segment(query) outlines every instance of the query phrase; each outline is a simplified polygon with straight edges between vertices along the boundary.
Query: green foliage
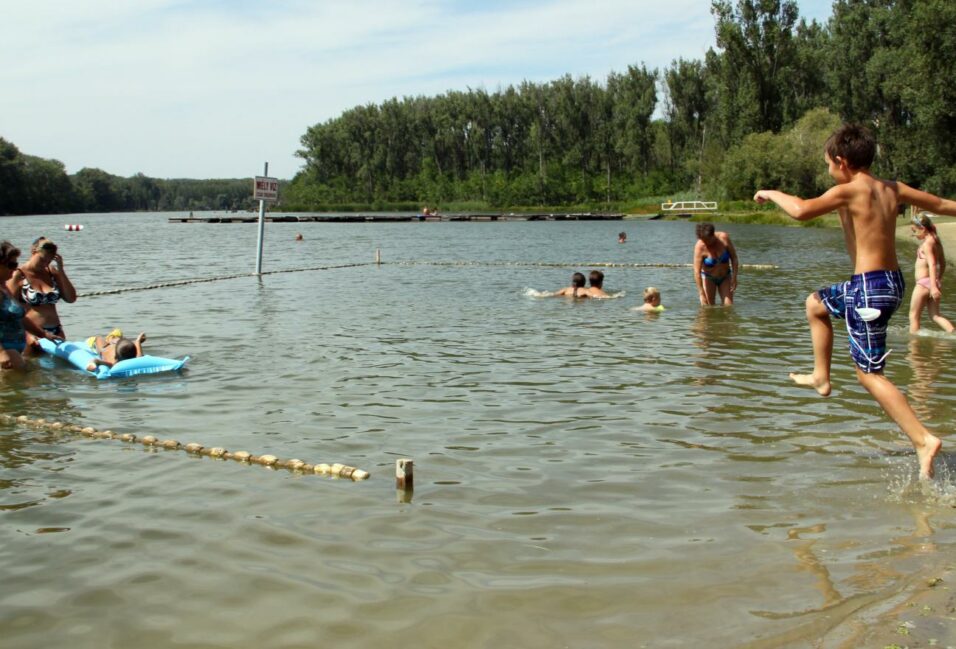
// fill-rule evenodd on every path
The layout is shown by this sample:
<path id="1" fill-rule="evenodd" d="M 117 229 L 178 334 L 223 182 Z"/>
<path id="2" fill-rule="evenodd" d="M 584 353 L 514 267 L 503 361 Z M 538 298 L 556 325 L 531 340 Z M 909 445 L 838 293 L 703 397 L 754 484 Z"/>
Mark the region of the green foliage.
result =
<path id="1" fill-rule="evenodd" d="M 741 144 L 732 148 L 726 154 L 721 172 L 721 184 L 724 190 L 724 198 L 745 199 L 753 195 L 757 188 L 774 188 L 801 196 L 813 196 L 823 192 L 831 185 L 823 160 L 823 146 L 828 136 L 840 124 L 840 120 L 825 109 L 809 111 L 791 130 L 776 135 L 769 132 L 747 135 Z"/>

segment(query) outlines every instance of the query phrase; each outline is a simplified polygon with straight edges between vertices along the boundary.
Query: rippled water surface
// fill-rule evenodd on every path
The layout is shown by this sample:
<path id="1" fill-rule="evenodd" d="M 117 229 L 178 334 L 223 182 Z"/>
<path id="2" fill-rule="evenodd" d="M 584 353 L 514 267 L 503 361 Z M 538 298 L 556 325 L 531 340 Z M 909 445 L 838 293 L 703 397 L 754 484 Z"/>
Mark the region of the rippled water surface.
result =
<path id="1" fill-rule="evenodd" d="M 330 480 L 12 425 L 0 427 L 0 627 L 4 647 L 296 647 L 315 646 L 568 647 L 803 646 L 867 603 L 889 599 L 951 555 L 956 539 L 953 456 L 944 456 L 936 489 L 925 494 L 914 483 L 916 465 L 910 445 L 856 382 L 842 336 L 836 335 L 834 395 L 826 401 L 788 383 L 788 371 L 810 371 L 812 361 L 802 302 L 808 292 L 849 274 L 839 230 L 727 225 L 744 263 L 777 264 L 778 270 L 743 271 L 735 308 L 699 308 L 690 268 L 608 268 L 605 286 L 618 298 L 577 302 L 529 295 L 567 285 L 570 273 L 596 262 L 687 263 L 694 241 L 693 224 L 680 222 L 267 224 L 264 271 L 343 266 L 87 297 L 59 310 L 70 339 L 116 328 L 147 332 L 149 353 L 192 357 L 185 374 L 100 382 L 43 358 L 25 375 L 0 377 L 4 412 L 318 462 L 343 462 L 371 471 L 369 481 Z M 4 218 L 0 235 L 24 247 L 41 233 L 56 240 L 79 293 L 251 272 L 255 259 L 256 225 L 169 224 L 166 214 Z M 909 338 L 902 312 L 895 317 L 888 376 L 908 392 L 918 415 L 945 436 L 952 427 L 956 380 L 953 339 L 935 335 Z M 415 493 L 403 503 L 394 490 L 394 461 L 404 456 L 415 459 Z M 632 312 L 647 285 L 660 287 L 667 310 L 659 316 Z M 903 244 L 900 259 L 910 275 L 914 246 Z M 65 222 L 83 222 L 83 232 L 62 232 Z M 378 248 L 385 264 L 371 265 Z"/>

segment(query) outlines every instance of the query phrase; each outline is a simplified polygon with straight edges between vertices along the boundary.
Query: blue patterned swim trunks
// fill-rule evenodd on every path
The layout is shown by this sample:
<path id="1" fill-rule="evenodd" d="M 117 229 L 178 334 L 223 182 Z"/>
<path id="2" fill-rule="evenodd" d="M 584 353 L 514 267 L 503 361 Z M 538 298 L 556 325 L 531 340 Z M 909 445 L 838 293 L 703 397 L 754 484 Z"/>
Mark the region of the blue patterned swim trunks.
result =
<path id="1" fill-rule="evenodd" d="M 832 317 L 845 320 L 849 338 L 849 349 L 854 362 L 864 373 L 881 372 L 885 366 L 885 360 L 889 352 L 886 348 L 886 332 L 889 319 L 902 303 L 905 287 L 902 272 L 897 271 L 873 271 L 852 276 L 850 280 L 819 290 L 817 294 Z"/>

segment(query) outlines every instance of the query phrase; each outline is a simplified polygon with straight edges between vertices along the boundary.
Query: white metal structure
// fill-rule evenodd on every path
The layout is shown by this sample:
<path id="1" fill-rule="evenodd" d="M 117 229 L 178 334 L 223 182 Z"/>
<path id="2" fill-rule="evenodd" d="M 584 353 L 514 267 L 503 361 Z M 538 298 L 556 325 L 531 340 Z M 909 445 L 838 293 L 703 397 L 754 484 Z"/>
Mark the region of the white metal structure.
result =
<path id="1" fill-rule="evenodd" d="M 694 212 L 717 211 L 717 202 L 701 201 L 679 201 L 675 202 L 661 203 L 661 210 L 664 212 Z"/>

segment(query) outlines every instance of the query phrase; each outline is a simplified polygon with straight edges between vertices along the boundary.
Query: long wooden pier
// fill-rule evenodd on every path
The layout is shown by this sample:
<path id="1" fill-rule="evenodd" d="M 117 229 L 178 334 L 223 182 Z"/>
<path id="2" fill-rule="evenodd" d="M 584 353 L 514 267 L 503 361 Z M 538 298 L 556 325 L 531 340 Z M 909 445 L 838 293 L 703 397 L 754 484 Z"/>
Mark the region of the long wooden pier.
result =
<path id="1" fill-rule="evenodd" d="M 276 222 L 306 223 L 310 222 L 335 223 L 402 222 L 506 221 L 586 221 L 621 220 L 625 216 L 621 213 L 455 213 L 423 215 L 412 213 L 367 212 L 369 213 L 301 213 L 297 214 L 269 213 L 264 216 L 266 222 Z M 258 223 L 258 214 L 222 212 L 202 215 L 172 216 L 167 219 L 171 223 Z"/>

